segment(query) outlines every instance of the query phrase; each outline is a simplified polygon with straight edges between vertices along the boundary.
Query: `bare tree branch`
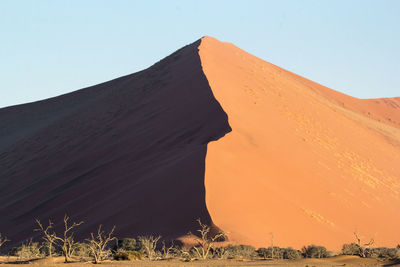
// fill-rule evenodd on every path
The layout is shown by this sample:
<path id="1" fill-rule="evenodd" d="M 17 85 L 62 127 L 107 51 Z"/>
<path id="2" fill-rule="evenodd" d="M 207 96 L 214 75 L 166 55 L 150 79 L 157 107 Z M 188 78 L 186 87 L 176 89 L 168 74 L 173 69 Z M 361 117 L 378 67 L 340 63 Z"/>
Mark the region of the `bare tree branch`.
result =
<path id="1" fill-rule="evenodd" d="M 227 236 L 224 232 L 220 232 L 214 235 L 215 236 L 210 236 L 211 227 L 207 225 L 202 223 L 200 219 L 197 219 L 198 224 L 199 222 L 200 229 L 196 230 L 198 231 L 200 235 L 200 239 L 197 240 L 198 244 L 194 248 L 195 251 L 199 259 L 207 259 L 209 256 L 211 250 L 214 246 L 214 243 L 218 240 Z"/>
<path id="2" fill-rule="evenodd" d="M 6 242 L 10 241 L 7 237 L 3 236 L 2 235 L 0 232 L 0 247 L 4 245 Z"/>
<path id="3" fill-rule="evenodd" d="M 157 254 L 156 249 L 158 241 L 161 239 L 161 236 L 153 237 L 155 236 L 139 236 L 138 238 L 145 250 L 145 252 L 149 260 L 154 260 L 157 258 Z"/>
<path id="4" fill-rule="evenodd" d="M 85 239 L 88 243 L 89 248 L 94 259 L 94 263 L 96 264 L 101 262 L 102 261 L 107 258 L 107 257 L 110 253 L 110 251 L 106 249 L 108 243 L 112 241 L 113 240 L 117 240 L 117 238 L 112 236 L 115 230 L 115 226 L 113 227 L 111 231 L 107 234 L 102 230 L 102 225 L 99 225 L 97 231 L 96 236 L 93 232 L 92 234 L 91 232 L 90 239 Z"/>
<path id="5" fill-rule="evenodd" d="M 60 241 L 62 245 L 59 245 L 61 248 L 63 252 L 65 258 L 65 262 L 70 262 L 71 256 L 73 252 L 75 243 L 73 235 L 73 231 L 72 233 L 71 230 L 79 226 L 85 222 L 81 221 L 79 223 L 73 222 L 70 226 L 69 223 L 69 219 L 70 219 L 65 213 L 64 220 L 64 229 L 63 236 L 61 237 L 56 236 L 55 239 Z"/>
<path id="6" fill-rule="evenodd" d="M 360 238 L 356 229 L 354 232 L 355 237 L 357 241 L 357 245 L 359 246 L 360 250 L 360 256 L 364 258 L 366 257 L 366 253 L 365 255 L 366 250 L 373 246 L 375 241 L 374 242 L 374 238 L 370 238 L 372 239 L 367 243 L 363 244 L 361 242 L 361 236 Z"/>
<path id="7" fill-rule="evenodd" d="M 48 249 L 49 257 L 52 257 L 52 251 L 55 243 L 57 239 L 56 233 L 53 231 L 54 225 L 54 224 L 49 218 L 49 222 L 47 226 L 45 228 L 38 219 L 35 219 L 36 222 L 38 226 L 39 227 L 33 230 L 36 231 L 43 233 L 42 234 L 42 239 L 46 241 L 46 244 Z"/>

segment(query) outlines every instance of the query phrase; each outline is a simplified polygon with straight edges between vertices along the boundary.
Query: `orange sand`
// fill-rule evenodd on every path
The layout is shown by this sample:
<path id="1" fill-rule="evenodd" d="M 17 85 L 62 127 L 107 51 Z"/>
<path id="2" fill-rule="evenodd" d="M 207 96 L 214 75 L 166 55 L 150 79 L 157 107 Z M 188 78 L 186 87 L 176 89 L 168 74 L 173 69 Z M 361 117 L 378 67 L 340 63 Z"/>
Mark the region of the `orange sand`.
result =
<path id="1" fill-rule="evenodd" d="M 343 243 L 355 241 L 353 233 L 356 229 L 367 243 L 370 237 L 376 239 L 376 245 L 395 246 L 400 242 L 400 212 L 400 98 L 369 100 L 358 99 L 337 92 L 301 77 L 251 55 L 229 43 L 224 43 L 210 37 L 204 37 L 199 48 L 202 66 L 214 95 L 228 116 L 232 132 L 208 145 L 205 179 L 207 208 L 214 223 L 228 233 L 232 241 L 260 246 L 270 246 L 270 232 L 275 236 L 275 245 L 300 247 L 312 243 L 324 245 L 331 249 L 339 249 Z"/>
<path id="2" fill-rule="evenodd" d="M 361 100 L 334 91 L 257 58 L 230 44 L 206 37 L 179 50 L 145 70 L 94 86 L 46 100 L 0 109 L 0 231 L 12 240 L 1 248 L 5 250 L 31 237 L 39 240 L 38 232 L 33 232 L 35 218 L 45 221 L 52 219 L 60 232 L 64 213 L 68 214 L 73 221 L 86 221 L 75 233 L 76 240 L 82 240 L 101 223 L 108 230 L 115 224 L 118 238 L 161 234 L 167 240 L 181 237 L 190 231 L 194 233 L 198 227 L 195 219 L 200 218 L 205 223 L 213 223 L 229 234 L 230 241 L 258 246 L 270 246 L 270 232 L 275 236 L 275 245 L 300 247 L 312 243 L 324 245 L 331 249 L 339 249 L 342 243 L 354 241 L 353 232 L 356 228 L 367 243 L 372 236 L 378 245 L 395 246 L 400 240 L 400 197 L 400 98 Z"/>

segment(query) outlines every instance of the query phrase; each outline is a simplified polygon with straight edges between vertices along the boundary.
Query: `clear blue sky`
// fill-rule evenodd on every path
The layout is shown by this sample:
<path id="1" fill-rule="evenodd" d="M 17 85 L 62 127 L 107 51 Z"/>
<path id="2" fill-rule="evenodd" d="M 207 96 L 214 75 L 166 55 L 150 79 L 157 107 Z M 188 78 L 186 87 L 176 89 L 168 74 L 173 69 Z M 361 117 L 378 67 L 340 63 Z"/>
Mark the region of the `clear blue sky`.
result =
<path id="1" fill-rule="evenodd" d="M 365 0 L 267 1 L 216 1 L 182 1 L 56 0 L 43 1 L 39 0 L 0 0 L 0 107 L 38 100 L 72 91 L 144 69 L 181 47 L 196 40 L 205 35 L 213 36 L 223 41 L 231 42 L 243 49 L 263 59 L 339 91 L 361 98 L 400 96 L 400 0 L 383 0 L 369 1 Z"/>

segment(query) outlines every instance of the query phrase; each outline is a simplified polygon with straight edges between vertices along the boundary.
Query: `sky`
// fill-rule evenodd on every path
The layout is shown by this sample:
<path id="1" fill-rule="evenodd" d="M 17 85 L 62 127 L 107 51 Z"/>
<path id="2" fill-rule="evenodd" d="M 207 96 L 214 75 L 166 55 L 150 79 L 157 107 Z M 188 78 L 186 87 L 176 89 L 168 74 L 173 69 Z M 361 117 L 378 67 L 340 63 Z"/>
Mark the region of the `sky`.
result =
<path id="1" fill-rule="evenodd" d="M 193 42 L 205 35 L 212 36 L 222 41 L 229 42 L 260 58 L 336 90 L 360 98 L 371 98 L 400 96 L 400 1 L 394 0 L 329 0 L 283 0 L 279 1 L 255 0 L 168 1 L 78 0 L 0 0 L 0 108 L 17 104 L 35 101 L 59 95 L 139 71 L 150 66 L 185 45 Z"/>

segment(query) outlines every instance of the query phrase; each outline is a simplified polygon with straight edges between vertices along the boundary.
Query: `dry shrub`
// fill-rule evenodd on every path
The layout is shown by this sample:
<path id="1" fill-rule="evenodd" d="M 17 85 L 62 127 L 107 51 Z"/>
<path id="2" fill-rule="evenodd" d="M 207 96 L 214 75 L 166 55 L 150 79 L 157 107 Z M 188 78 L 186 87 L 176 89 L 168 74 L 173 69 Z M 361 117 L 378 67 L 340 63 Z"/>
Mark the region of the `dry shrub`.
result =
<path id="1" fill-rule="evenodd" d="M 88 244 L 84 243 L 76 243 L 74 247 L 74 249 L 72 255 L 76 257 L 77 257 L 82 260 L 90 258 L 90 249 Z"/>
<path id="2" fill-rule="evenodd" d="M 289 259 L 291 260 L 298 259 L 302 258 L 302 254 L 300 250 L 296 250 L 290 247 L 286 248 L 281 248 L 277 246 L 273 246 L 275 247 L 262 248 L 258 248 L 257 252 L 259 256 L 265 259 Z"/>
<path id="3" fill-rule="evenodd" d="M 117 250 L 113 256 L 114 259 L 118 261 L 131 261 L 140 260 L 143 258 L 143 254 L 141 252 L 137 251 L 127 251 L 120 249 L 118 250 Z"/>
<path id="4" fill-rule="evenodd" d="M 226 236 L 224 232 L 219 232 L 213 235 L 211 232 L 211 228 L 209 225 L 202 223 L 200 219 L 196 220 L 198 221 L 200 228 L 196 231 L 198 232 L 200 237 L 197 240 L 197 245 L 193 247 L 192 251 L 193 251 L 196 258 L 205 260 L 203 259 L 211 258 L 213 257 L 213 253 L 214 247 L 216 242 L 220 240 L 224 240 Z"/>
<path id="5" fill-rule="evenodd" d="M 326 258 L 327 256 L 327 251 L 325 247 L 321 246 L 314 245 L 310 245 L 306 247 L 304 247 L 302 248 L 302 252 L 304 257 L 309 258 Z"/>
<path id="6" fill-rule="evenodd" d="M 390 259 L 394 259 L 398 257 L 398 249 L 394 248 L 380 247 L 376 248 L 374 248 L 366 249 L 365 254 L 366 257 L 371 258 L 379 258 Z"/>
<path id="7" fill-rule="evenodd" d="M 102 225 L 99 225 L 97 229 L 97 233 L 96 234 L 92 233 L 91 234 L 89 239 L 86 239 L 90 252 L 90 254 L 93 258 L 95 264 L 96 264 L 106 259 L 110 256 L 111 256 L 111 251 L 108 247 L 109 243 L 114 240 L 117 240 L 116 237 L 112 237 L 115 230 L 115 226 L 113 227 L 111 231 L 107 233 L 103 230 L 102 229 Z"/>
<path id="8" fill-rule="evenodd" d="M 223 249 L 226 251 L 227 257 L 229 259 L 251 259 L 257 256 L 257 253 L 254 247 L 247 245 L 229 245 Z"/>
<path id="9" fill-rule="evenodd" d="M 33 242 L 31 238 L 20 245 L 20 246 L 12 248 L 10 252 L 10 255 L 15 256 L 19 259 L 17 260 L 24 260 L 22 261 L 40 258 L 44 256 L 41 252 L 41 245 L 37 242 Z"/>
<path id="10" fill-rule="evenodd" d="M 124 251 L 140 251 L 143 249 L 139 241 L 134 238 L 124 238 L 119 240 L 118 241 L 116 247 L 114 247 L 115 252 L 116 251 L 119 249 L 120 249 Z"/>
<path id="11" fill-rule="evenodd" d="M 142 249 L 144 253 L 150 261 L 151 260 L 156 260 L 162 257 L 160 252 L 156 250 L 158 241 L 161 239 L 161 236 L 156 236 L 158 237 L 152 236 L 139 236 L 138 238 L 140 242 Z"/>
<path id="12" fill-rule="evenodd" d="M 342 248 L 342 254 L 345 255 L 354 255 L 361 256 L 361 249 L 359 245 L 355 243 L 352 243 L 348 244 L 344 244 Z"/>

